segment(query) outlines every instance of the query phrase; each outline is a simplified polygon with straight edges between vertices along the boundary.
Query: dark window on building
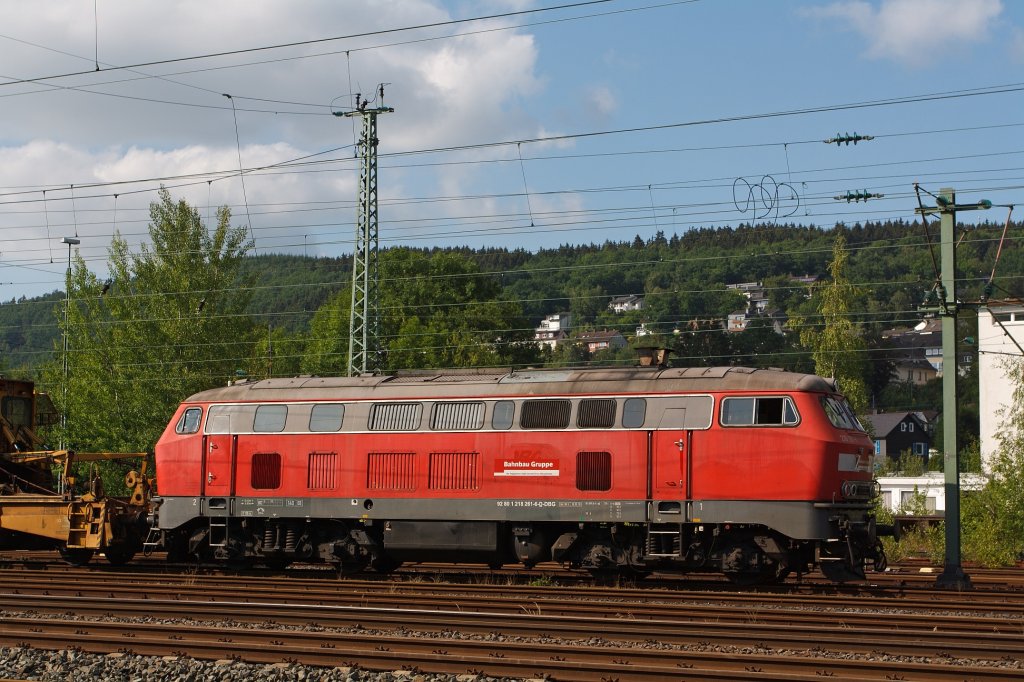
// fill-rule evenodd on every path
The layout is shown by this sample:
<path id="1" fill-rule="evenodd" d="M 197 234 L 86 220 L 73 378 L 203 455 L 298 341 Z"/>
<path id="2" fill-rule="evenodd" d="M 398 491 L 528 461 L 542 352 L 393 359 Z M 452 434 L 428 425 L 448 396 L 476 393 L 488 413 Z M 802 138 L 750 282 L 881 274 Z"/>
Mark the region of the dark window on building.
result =
<path id="1" fill-rule="evenodd" d="M 280 432 L 284 430 L 288 409 L 286 405 L 259 405 L 256 410 L 253 425 L 253 432 Z"/>
<path id="2" fill-rule="evenodd" d="M 646 400 L 642 398 L 630 398 L 625 401 L 622 420 L 622 426 L 625 428 L 639 428 L 643 426 L 645 421 L 646 404 Z"/>
<path id="3" fill-rule="evenodd" d="M 190 434 L 198 432 L 201 420 L 202 412 L 201 408 L 196 407 L 194 408 L 187 408 L 177 423 L 175 431 L 179 434 Z"/>
<path id="4" fill-rule="evenodd" d="M 721 423 L 725 426 L 770 426 L 795 425 L 799 420 L 795 407 L 788 397 L 749 397 L 735 398 L 729 397 L 722 400 L 722 408 Z"/>
<path id="5" fill-rule="evenodd" d="M 611 487 L 611 456 L 609 452 L 578 452 L 576 460 L 576 488 L 581 491 L 608 491 Z"/>
<path id="6" fill-rule="evenodd" d="M 484 402 L 446 402 L 444 403 L 436 403 L 433 407 L 431 419 L 431 430 L 474 430 L 482 428 L 484 420 Z"/>
<path id="7" fill-rule="evenodd" d="M 580 401 L 577 417 L 577 428 L 610 428 L 615 425 L 616 403 L 615 399 L 584 399 Z"/>
<path id="8" fill-rule="evenodd" d="M 394 431 L 410 431 L 418 429 L 421 421 L 422 403 L 380 403 L 372 406 L 369 425 L 369 430 Z"/>
<path id="9" fill-rule="evenodd" d="M 492 428 L 496 430 L 505 430 L 510 429 L 514 421 L 515 402 L 511 401 L 499 401 L 495 403 L 492 418 Z"/>
<path id="10" fill-rule="evenodd" d="M 309 423 L 309 430 L 312 432 L 336 432 L 340 430 L 344 419 L 345 406 L 342 404 L 319 404 L 312 407 Z"/>
<path id="11" fill-rule="evenodd" d="M 256 453 L 252 455 L 251 468 L 251 488 L 256 489 L 276 489 L 280 487 L 281 481 L 281 456 L 277 453 Z"/>
<path id="12" fill-rule="evenodd" d="M 563 429 L 569 427 L 571 404 L 570 400 L 528 400 L 523 403 L 520 426 L 525 429 Z"/>
<path id="13" fill-rule="evenodd" d="M 308 458 L 307 487 L 312 490 L 331 490 L 336 488 L 337 454 L 333 452 L 311 452 Z"/>

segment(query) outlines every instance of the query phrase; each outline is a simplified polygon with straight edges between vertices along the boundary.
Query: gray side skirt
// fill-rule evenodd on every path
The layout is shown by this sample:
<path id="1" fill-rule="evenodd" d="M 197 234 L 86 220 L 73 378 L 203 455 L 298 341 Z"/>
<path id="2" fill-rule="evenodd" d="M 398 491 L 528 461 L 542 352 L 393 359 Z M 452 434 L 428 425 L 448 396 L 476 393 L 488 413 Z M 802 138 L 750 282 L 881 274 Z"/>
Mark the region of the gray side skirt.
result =
<path id="1" fill-rule="evenodd" d="M 679 505 L 684 514 L 670 515 L 653 511 L 649 516 L 647 500 L 539 500 L 505 499 L 441 500 L 408 499 L 268 498 L 240 497 L 235 498 L 165 497 L 159 507 L 159 528 L 170 530 L 202 517 L 229 517 L 247 519 L 303 519 L 445 521 L 597 523 L 636 523 L 761 524 L 794 539 L 819 540 L 839 538 L 837 519 L 841 517 L 856 521 L 863 520 L 869 512 L 868 508 L 849 509 L 798 501 L 737 501 L 699 500 Z"/>

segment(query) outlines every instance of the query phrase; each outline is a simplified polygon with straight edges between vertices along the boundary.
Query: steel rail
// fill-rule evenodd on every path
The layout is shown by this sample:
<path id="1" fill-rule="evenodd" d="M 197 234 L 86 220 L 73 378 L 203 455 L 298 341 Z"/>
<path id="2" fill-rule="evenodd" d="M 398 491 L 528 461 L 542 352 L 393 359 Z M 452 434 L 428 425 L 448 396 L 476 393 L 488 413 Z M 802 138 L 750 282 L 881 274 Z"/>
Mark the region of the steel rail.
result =
<path id="1" fill-rule="evenodd" d="M 939 631 L 918 622 L 914 628 L 889 619 L 871 626 L 804 624 L 795 619 L 781 629 L 777 624 L 748 622 L 737 628 L 737 623 L 712 620 L 696 623 L 676 619 L 628 621 L 596 617 L 416 609 L 274 603 L 191 602 L 176 600 L 150 600 L 128 603 L 106 598 L 0 594 L 3 613 L 21 612 L 99 619 L 115 612 L 121 617 L 139 619 L 158 613 L 162 619 L 207 620 L 257 625 L 269 622 L 281 625 L 344 629 L 356 627 L 381 630 L 407 629 L 433 633 L 450 631 L 456 622 L 460 633 L 585 640 L 599 633 L 602 639 L 619 642 L 671 644 L 677 646 L 692 646 L 710 643 L 725 646 L 869 653 L 883 651 L 891 655 L 926 657 L 954 657 L 987 660 L 1010 659 L 1024 661 L 1024 647 L 1019 624 L 1004 622 L 1003 627 L 976 631 L 965 630 Z"/>
<path id="2" fill-rule="evenodd" d="M 353 665 L 382 670 L 395 670 L 396 664 L 413 665 L 422 673 L 477 673 L 523 677 L 547 677 L 584 682 L 620 678 L 634 680 L 696 679 L 702 670 L 724 679 L 723 675 L 777 679 L 819 679 L 826 676 L 849 680 L 917 679 L 934 680 L 963 680 L 966 672 L 961 665 L 905 662 L 881 657 L 870 659 L 804 657 L 778 653 L 696 652 L 676 649 L 640 648 L 627 649 L 542 643 L 371 636 L 356 634 L 270 630 L 229 630 L 221 626 L 204 627 L 154 624 L 89 623 L 87 630 L 82 623 L 11 618 L 0 618 L 0 642 L 59 648 L 71 642 L 85 651 L 104 652 L 115 651 L 160 655 L 175 654 L 203 658 L 239 657 L 250 662 L 293 662 L 322 666 Z M 1019 680 L 1020 670 L 986 666 L 970 666 L 969 677 L 974 680 Z"/>
<path id="3" fill-rule="evenodd" d="M 850 596 L 828 590 L 809 595 L 750 592 L 702 592 L 613 588 L 579 588 L 495 585 L 391 582 L 346 580 L 330 581 L 244 576 L 212 576 L 193 574 L 86 573 L 69 583 L 66 575 L 26 571 L 3 572 L 5 589 L 43 593 L 117 595 L 124 598 L 194 596 L 201 599 L 263 600 L 270 589 L 281 598 L 313 603 L 347 603 L 356 600 L 365 605 L 400 606 L 415 598 L 426 603 L 458 603 L 464 610 L 472 610 L 481 601 L 485 606 L 500 592 L 508 601 L 508 610 L 515 612 L 522 608 L 519 603 L 535 603 L 549 613 L 615 613 L 628 617 L 645 618 L 662 614 L 680 615 L 678 609 L 686 605 L 695 612 L 710 610 L 725 611 L 727 606 L 741 614 L 753 612 L 768 619 L 772 611 L 790 608 L 827 610 L 844 618 L 856 619 L 858 612 L 899 611 L 919 611 L 921 618 L 933 618 L 933 614 L 1002 614 L 1024 616 L 1024 592 L 967 593 L 892 591 L 870 596 Z"/>

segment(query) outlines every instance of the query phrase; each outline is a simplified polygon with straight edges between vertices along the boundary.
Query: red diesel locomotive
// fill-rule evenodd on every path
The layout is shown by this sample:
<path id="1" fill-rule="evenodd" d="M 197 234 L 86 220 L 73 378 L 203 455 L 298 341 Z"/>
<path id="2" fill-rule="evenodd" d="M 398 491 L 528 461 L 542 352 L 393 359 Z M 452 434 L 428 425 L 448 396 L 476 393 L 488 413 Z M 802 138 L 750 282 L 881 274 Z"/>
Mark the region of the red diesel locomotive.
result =
<path id="1" fill-rule="evenodd" d="M 820 377 L 765 369 L 640 367 L 636 368 L 465 372 L 341 378 L 304 377 L 239 383 L 193 395 L 180 406 L 156 446 L 159 492 L 152 524 L 171 556 L 282 566 L 290 562 L 330 562 L 347 572 L 369 568 L 388 572 L 404 561 L 434 561 L 533 564 L 553 560 L 603 576 L 644 574 L 653 570 L 720 571 L 739 583 L 773 581 L 815 565 L 835 581 L 862 578 L 865 564 L 885 562 L 871 515 L 873 445 L 833 383 Z"/>

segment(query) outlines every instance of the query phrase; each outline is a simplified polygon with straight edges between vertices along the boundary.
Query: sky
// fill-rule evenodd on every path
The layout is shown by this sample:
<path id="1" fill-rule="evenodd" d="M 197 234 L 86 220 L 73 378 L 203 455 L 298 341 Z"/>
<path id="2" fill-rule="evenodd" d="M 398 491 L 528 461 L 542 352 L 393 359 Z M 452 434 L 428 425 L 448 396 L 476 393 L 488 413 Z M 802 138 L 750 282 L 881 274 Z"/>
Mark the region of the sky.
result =
<path id="1" fill-rule="evenodd" d="M 352 253 L 359 171 L 354 149 L 363 119 L 348 117 L 360 92 L 371 108 L 394 108 L 378 116 L 380 245 L 536 248 L 626 240 L 765 220 L 820 225 L 915 217 L 915 181 L 930 193 L 953 186 L 959 202 L 1021 203 L 1024 180 L 1024 3 L 1005 0 L 614 0 L 575 3 L 556 0 L 206 1 L 155 3 L 120 0 L 0 1 L 0 302 L 63 289 L 69 251 L 62 237 L 79 238 L 78 252 L 101 278 L 115 231 L 137 248 L 147 235 L 148 208 L 161 184 L 207 216 L 226 203 L 236 224 L 250 227 L 255 252 L 337 256 Z M 1005 207 L 960 216 L 1003 223 Z M 823 142 L 853 133 L 873 136 L 854 145 Z M 867 202 L 835 200 L 851 192 L 881 195 Z"/>

